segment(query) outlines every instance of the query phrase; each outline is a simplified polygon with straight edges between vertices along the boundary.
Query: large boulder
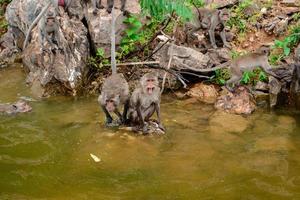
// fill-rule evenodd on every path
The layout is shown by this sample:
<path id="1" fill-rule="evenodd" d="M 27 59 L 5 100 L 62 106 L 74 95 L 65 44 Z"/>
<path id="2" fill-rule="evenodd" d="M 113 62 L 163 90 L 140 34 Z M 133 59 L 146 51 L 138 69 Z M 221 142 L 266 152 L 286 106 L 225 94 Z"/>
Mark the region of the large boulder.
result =
<path id="1" fill-rule="evenodd" d="M 110 51 L 110 47 L 111 35 L 110 37 L 111 29 L 111 14 L 107 13 L 106 9 L 102 9 L 98 10 L 97 15 L 93 15 L 93 9 L 90 5 L 86 10 L 85 14 L 92 43 L 93 50 L 100 48 L 104 49 L 108 56 Z M 116 45 L 119 45 L 121 40 L 123 31 L 127 26 L 123 22 L 126 17 L 123 14 L 119 9 L 115 9 L 115 16 L 116 20 L 115 23 L 116 41 Z M 125 9 L 130 13 L 135 14 L 140 14 L 141 10 L 138 0 L 132 0 L 127 2 Z M 120 1 L 115 1 L 115 8 L 121 8 Z M 105 8 L 107 8 L 106 1 L 101 1 Z"/>
<path id="2" fill-rule="evenodd" d="M 251 114 L 256 108 L 256 104 L 255 100 L 253 96 L 246 87 L 243 86 L 239 86 L 234 92 L 234 93 L 229 92 L 220 96 L 215 104 L 215 108 L 222 110 L 229 113 L 238 114 Z"/>
<path id="3" fill-rule="evenodd" d="M 201 83 L 197 83 L 199 84 L 195 84 L 187 93 L 188 96 L 195 98 L 200 101 L 206 103 L 210 104 L 214 104 L 216 101 L 218 96 L 218 92 L 215 87 L 214 85 L 209 85 Z"/>

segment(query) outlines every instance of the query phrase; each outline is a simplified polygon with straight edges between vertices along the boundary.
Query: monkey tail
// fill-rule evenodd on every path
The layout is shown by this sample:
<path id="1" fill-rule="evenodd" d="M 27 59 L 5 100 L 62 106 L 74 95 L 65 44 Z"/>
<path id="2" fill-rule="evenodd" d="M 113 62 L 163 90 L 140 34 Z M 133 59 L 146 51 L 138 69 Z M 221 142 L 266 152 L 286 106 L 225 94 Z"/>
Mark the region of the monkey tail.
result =
<path id="1" fill-rule="evenodd" d="M 198 69 L 195 71 L 200 72 L 209 72 L 224 68 L 228 67 L 231 62 L 232 61 L 228 61 L 226 62 L 221 64 L 215 67 L 206 69 Z"/>
<path id="2" fill-rule="evenodd" d="M 43 9 L 40 13 L 32 23 L 29 28 L 26 34 L 26 36 L 23 46 L 23 51 L 24 51 L 29 41 L 29 37 L 32 30 L 37 24 L 49 8 L 52 3 L 52 1 L 50 1 Z"/>
<path id="3" fill-rule="evenodd" d="M 112 12 L 112 16 L 111 31 L 111 62 L 112 74 L 116 74 L 117 73 L 116 62 L 116 52 L 115 54 L 116 50 L 115 37 L 115 19 L 114 6 L 113 6 L 112 10 L 111 14 Z"/>

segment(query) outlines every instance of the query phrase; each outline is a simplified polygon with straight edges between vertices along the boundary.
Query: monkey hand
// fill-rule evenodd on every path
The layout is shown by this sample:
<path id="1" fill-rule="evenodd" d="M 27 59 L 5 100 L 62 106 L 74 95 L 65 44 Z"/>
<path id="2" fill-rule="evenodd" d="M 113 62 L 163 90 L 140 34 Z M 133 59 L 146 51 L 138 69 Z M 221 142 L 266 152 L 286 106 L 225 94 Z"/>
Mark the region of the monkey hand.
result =
<path id="1" fill-rule="evenodd" d="M 97 15 L 98 12 L 97 9 L 94 9 L 93 11 L 93 15 Z"/>
<path id="2" fill-rule="evenodd" d="M 142 128 L 142 131 L 144 135 L 148 134 L 148 127 L 146 123 L 145 123 Z"/>
<path id="3" fill-rule="evenodd" d="M 158 129 L 159 128 L 163 131 L 165 132 L 166 129 L 165 128 L 162 124 L 163 123 L 159 123 L 158 125 Z"/>
<path id="4" fill-rule="evenodd" d="M 229 48 L 230 50 L 231 46 L 229 43 L 226 43 L 222 46 L 225 48 Z"/>

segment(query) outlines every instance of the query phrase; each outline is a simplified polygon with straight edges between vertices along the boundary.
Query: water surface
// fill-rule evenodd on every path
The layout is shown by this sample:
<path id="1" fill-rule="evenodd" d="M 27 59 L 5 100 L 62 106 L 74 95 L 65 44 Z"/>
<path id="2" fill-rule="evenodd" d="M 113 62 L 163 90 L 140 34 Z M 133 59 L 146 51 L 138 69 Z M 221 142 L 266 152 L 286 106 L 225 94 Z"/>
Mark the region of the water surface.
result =
<path id="1" fill-rule="evenodd" d="M 156 199 L 222 199 L 226 200 L 241 199 L 253 200 L 260 199 L 300 199 L 300 132 L 299 117 L 292 112 L 284 111 L 269 112 L 260 110 L 248 117 L 232 115 L 216 112 L 213 107 L 190 100 L 179 101 L 169 96 L 164 96 L 162 102 L 162 116 L 168 133 L 163 136 L 137 136 L 129 132 L 103 128 L 104 117 L 97 104 L 96 97 L 73 98 L 69 97 L 57 97 L 46 100 L 30 102 L 33 108 L 33 112 L 14 116 L 0 115 L 0 199 L 49 199 L 53 200 L 78 199 Z M 17 65 L 16 67 L 0 70 L 0 103 L 15 101 L 22 97 L 30 97 L 31 93 L 25 83 L 25 75 Z M 90 152 L 102 159 L 97 164 L 90 158 Z"/>

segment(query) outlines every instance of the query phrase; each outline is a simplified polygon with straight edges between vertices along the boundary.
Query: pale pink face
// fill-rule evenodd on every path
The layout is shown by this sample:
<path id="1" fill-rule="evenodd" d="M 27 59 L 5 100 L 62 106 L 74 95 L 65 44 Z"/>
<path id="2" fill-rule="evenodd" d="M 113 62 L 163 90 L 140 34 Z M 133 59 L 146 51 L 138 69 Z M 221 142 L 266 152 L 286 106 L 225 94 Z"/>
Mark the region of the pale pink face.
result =
<path id="1" fill-rule="evenodd" d="M 48 18 L 47 21 L 47 25 L 52 26 L 56 23 L 55 22 L 54 18 Z"/>
<path id="2" fill-rule="evenodd" d="M 106 108 L 108 112 L 112 112 L 116 109 L 115 104 L 115 103 L 112 99 L 108 99 L 106 102 Z"/>
<path id="3" fill-rule="evenodd" d="M 156 83 L 155 79 L 152 79 L 150 78 L 146 80 L 146 90 L 149 95 L 151 95 L 153 93 L 156 86 L 155 85 L 155 81 Z"/>

